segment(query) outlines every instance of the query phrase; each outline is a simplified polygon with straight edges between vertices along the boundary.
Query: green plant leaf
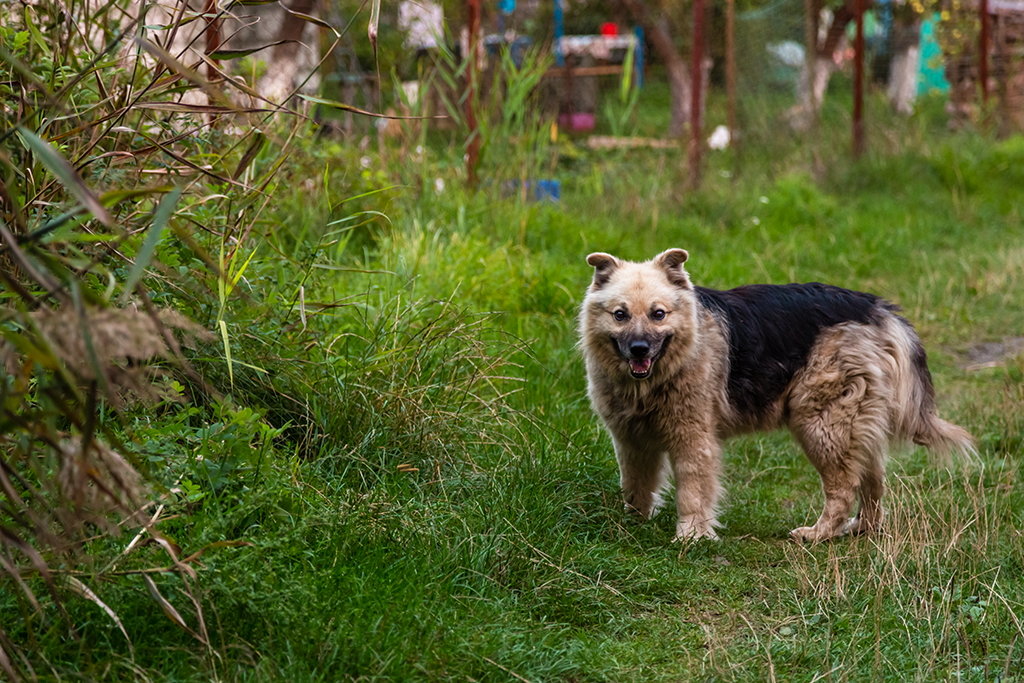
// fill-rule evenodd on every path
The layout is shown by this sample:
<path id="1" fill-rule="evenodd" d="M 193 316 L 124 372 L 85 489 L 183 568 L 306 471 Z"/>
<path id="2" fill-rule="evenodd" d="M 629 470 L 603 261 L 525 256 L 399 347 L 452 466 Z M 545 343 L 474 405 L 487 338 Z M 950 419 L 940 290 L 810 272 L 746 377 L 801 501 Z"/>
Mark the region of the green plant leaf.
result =
<path id="1" fill-rule="evenodd" d="M 235 274 L 231 277 L 230 286 L 227 290 L 228 295 L 232 292 L 235 287 L 255 255 L 258 249 L 258 247 L 252 251 L 248 257 Z"/>
<path id="2" fill-rule="evenodd" d="M 134 262 L 125 282 L 122 299 L 126 298 L 134 289 L 150 261 L 164 229 L 183 191 L 183 187 L 176 187 L 163 198 L 155 210 L 152 223 L 147 232 L 146 238 L 137 254 Z"/>

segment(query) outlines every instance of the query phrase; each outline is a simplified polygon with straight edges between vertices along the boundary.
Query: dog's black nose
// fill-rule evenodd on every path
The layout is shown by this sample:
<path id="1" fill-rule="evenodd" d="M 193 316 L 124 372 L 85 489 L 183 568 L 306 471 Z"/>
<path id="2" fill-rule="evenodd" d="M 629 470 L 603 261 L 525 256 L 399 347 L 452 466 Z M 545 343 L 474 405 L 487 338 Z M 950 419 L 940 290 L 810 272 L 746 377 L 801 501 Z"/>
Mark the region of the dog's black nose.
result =
<path id="1" fill-rule="evenodd" d="M 632 357 L 638 359 L 646 357 L 650 350 L 650 344 L 644 340 L 635 340 L 630 342 L 629 347 L 629 351 Z"/>

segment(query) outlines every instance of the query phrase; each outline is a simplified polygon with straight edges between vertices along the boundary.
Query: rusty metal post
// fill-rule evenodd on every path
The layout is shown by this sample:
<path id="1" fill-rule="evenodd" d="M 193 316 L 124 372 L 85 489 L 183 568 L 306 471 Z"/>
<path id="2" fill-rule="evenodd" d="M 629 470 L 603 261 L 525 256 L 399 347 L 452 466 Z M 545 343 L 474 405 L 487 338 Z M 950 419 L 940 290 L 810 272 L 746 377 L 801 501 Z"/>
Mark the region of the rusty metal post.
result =
<path id="1" fill-rule="evenodd" d="M 989 96 L 989 67 L 990 35 L 989 4 L 988 0 L 980 0 L 979 4 L 980 22 L 979 45 L 979 76 L 982 100 L 983 104 L 987 104 Z"/>
<path id="2" fill-rule="evenodd" d="M 465 114 L 468 131 L 466 158 L 467 184 L 474 189 L 478 183 L 477 168 L 481 144 L 478 123 L 476 116 L 476 102 L 478 93 L 479 77 L 478 67 L 479 39 L 481 25 L 480 10 L 480 0 L 468 0 L 467 9 L 468 54 L 466 94 L 465 103 Z"/>
<path id="3" fill-rule="evenodd" d="M 864 32 L 864 17 L 866 6 L 866 0 L 856 0 L 856 28 L 854 46 L 854 91 L 853 114 L 853 154 L 856 159 L 862 156 L 865 150 L 864 101 L 864 61 L 865 55 Z"/>
<path id="4" fill-rule="evenodd" d="M 805 64 L 809 105 L 811 110 L 808 117 L 809 123 L 812 130 L 816 130 L 819 122 L 819 102 L 817 101 L 816 86 L 818 66 L 818 3 L 813 0 L 804 0 L 805 21 L 804 25 L 805 33 L 804 37 L 805 43 Z"/>
<path id="5" fill-rule="evenodd" d="M 211 55 L 219 50 L 222 44 L 221 27 L 221 22 L 216 0 L 205 0 L 203 13 L 205 14 L 206 27 L 204 31 L 205 43 L 205 55 Z M 208 78 L 212 80 L 219 78 L 219 74 L 213 66 L 208 64 L 207 69 Z"/>
<path id="6" fill-rule="evenodd" d="M 688 154 L 689 184 L 695 189 L 700 186 L 701 164 L 702 160 L 701 99 L 703 87 L 702 80 L 702 72 L 705 12 L 704 0 L 693 0 L 693 25 L 691 55 L 691 80 L 690 137 Z"/>
<path id="7" fill-rule="evenodd" d="M 727 124 L 730 135 L 730 145 L 735 147 L 738 126 L 737 117 L 737 85 L 735 33 L 735 0 L 727 0 L 726 9 L 726 34 L 725 38 L 726 62 L 727 119 Z"/>

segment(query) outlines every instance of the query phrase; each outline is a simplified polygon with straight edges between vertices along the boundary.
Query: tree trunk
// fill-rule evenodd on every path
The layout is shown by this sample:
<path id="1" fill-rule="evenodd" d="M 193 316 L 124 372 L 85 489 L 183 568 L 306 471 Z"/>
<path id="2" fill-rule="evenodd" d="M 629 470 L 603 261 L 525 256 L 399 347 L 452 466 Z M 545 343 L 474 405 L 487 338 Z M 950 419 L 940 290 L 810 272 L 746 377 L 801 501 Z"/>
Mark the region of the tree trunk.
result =
<path id="1" fill-rule="evenodd" d="M 897 17 L 893 24 L 892 33 L 892 57 L 889 74 L 887 92 L 890 103 L 896 112 L 907 115 L 912 114 L 917 91 L 917 76 L 920 58 L 920 39 L 921 21 L 917 17 L 908 19 Z"/>
<path id="2" fill-rule="evenodd" d="M 282 102 L 293 94 L 299 72 L 299 50 L 304 48 L 300 44 L 308 22 L 280 8 L 283 17 L 274 41 L 289 41 L 274 46 L 268 65 L 267 72 L 261 81 L 260 88 L 263 94 L 273 101 Z M 289 9 L 302 14 L 310 14 L 315 6 L 317 0 L 293 0 L 287 4 Z"/>
<path id="3" fill-rule="evenodd" d="M 802 68 L 798 83 L 797 103 L 789 112 L 790 123 L 795 129 L 803 131 L 811 127 L 820 110 L 825 92 L 832 74 L 837 67 L 833 56 L 842 43 L 846 29 L 855 16 L 854 0 L 846 0 L 846 3 L 835 11 L 826 34 L 816 40 L 816 53 L 814 59 L 806 60 L 813 64 L 813 75 L 806 61 Z M 815 9 L 820 14 L 821 2 L 814 2 Z M 817 17 L 811 22 L 817 27 Z"/>
<path id="4" fill-rule="evenodd" d="M 667 72 L 670 90 L 670 111 L 671 115 L 668 132 L 668 137 L 675 138 L 682 136 L 691 117 L 691 79 L 686 62 L 677 53 L 675 59 L 667 60 L 663 59 Z"/>
<path id="5" fill-rule="evenodd" d="M 666 68 L 670 90 L 671 117 L 668 134 L 671 137 L 682 137 L 690 118 L 691 82 L 687 62 L 674 45 L 667 23 L 663 17 L 653 17 L 646 4 L 641 0 L 621 0 L 622 4 L 640 26 L 644 29 L 645 34 L 652 44 L 655 52 Z"/>
<path id="6" fill-rule="evenodd" d="M 816 58 L 813 61 L 814 76 L 808 77 L 809 71 L 806 62 L 801 68 L 798 85 L 797 103 L 789 112 L 790 122 L 796 130 L 805 131 L 811 128 L 820 111 L 824 95 L 835 66 L 834 61 Z"/>

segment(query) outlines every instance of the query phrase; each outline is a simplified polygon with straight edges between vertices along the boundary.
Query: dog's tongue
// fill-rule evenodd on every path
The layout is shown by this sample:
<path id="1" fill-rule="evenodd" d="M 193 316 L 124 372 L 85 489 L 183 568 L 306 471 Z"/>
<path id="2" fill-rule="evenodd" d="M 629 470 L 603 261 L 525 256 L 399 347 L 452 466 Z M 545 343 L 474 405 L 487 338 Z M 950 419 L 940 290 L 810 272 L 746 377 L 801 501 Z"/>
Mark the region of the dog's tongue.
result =
<path id="1" fill-rule="evenodd" d="M 629 361 L 632 373 L 640 375 L 648 373 L 650 370 L 652 365 L 653 359 L 648 357 L 643 359 L 634 359 Z"/>

